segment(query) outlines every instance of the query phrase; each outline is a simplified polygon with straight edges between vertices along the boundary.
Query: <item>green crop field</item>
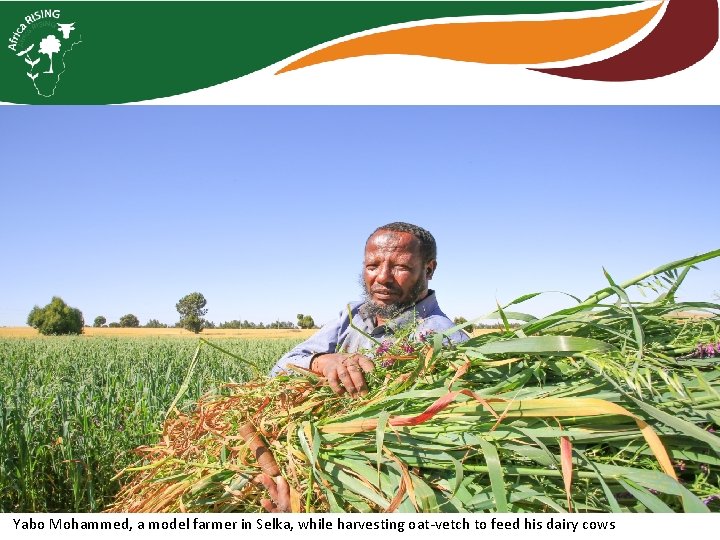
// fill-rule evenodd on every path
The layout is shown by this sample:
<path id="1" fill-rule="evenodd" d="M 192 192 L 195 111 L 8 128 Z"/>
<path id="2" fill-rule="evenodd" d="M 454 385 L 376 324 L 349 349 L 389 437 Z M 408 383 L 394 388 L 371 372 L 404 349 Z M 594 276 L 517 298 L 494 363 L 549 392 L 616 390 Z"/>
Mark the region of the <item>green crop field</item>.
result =
<path id="1" fill-rule="evenodd" d="M 132 449 L 156 441 L 166 412 L 183 386 L 198 345 L 197 340 L 158 338 L 109 338 L 54 337 L 27 339 L 0 339 L 0 512 L 96 512 L 104 509 L 118 490 L 120 481 L 112 479 L 119 470 L 138 459 Z M 204 393 L 218 391 L 222 382 L 247 380 L 252 374 L 242 361 L 209 346 L 203 346 L 176 408 L 190 409 Z M 236 355 L 251 360 L 264 372 L 300 339 L 223 339 L 220 346 Z"/>

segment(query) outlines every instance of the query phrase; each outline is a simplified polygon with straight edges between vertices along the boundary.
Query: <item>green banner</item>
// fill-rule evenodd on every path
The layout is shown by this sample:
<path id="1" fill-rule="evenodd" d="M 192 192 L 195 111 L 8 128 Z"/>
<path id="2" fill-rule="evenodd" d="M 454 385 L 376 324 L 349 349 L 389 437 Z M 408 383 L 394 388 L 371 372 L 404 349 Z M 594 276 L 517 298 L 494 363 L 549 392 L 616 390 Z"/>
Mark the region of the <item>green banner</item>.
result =
<path id="1" fill-rule="evenodd" d="M 32 104 L 105 104 L 133 102 L 182 94 L 242 77 L 324 43 L 356 33 L 395 24 L 432 19 L 485 15 L 536 14 L 590 10 L 634 4 L 639 2 L 597 1 L 534 1 L 357 2 L 346 1 L 310 2 L 6 2 L 0 3 L 0 32 L 6 45 L 0 56 L 0 102 Z"/>

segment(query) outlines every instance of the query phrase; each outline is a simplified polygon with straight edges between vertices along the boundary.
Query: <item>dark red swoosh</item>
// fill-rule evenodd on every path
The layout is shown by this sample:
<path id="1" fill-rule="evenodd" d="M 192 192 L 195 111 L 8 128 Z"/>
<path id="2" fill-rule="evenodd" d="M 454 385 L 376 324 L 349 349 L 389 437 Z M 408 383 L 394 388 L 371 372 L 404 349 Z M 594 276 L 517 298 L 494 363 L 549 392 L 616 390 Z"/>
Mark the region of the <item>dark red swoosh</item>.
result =
<path id="1" fill-rule="evenodd" d="M 631 48 L 613 57 L 600 61 L 579 66 L 564 68 L 538 69 L 536 71 L 570 78 L 603 81 L 626 81 L 651 79 L 675 73 L 691 66 L 704 58 L 714 47 L 718 40 L 718 0 L 668 0 L 669 4 L 664 15 L 656 27 L 647 37 Z"/>

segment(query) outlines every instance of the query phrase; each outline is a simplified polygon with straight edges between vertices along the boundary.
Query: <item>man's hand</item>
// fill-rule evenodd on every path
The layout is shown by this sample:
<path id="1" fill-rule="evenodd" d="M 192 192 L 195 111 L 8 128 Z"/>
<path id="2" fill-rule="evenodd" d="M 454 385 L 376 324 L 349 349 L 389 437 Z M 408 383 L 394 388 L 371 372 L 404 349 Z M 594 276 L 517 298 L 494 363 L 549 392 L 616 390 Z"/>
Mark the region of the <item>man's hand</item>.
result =
<path id="1" fill-rule="evenodd" d="M 311 367 L 312 371 L 326 377 L 331 388 L 336 394 L 341 395 L 346 392 L 352 397 L 365 396 L 368 390 L 363 373 L 371 372 L 374 368 L 374 364 L 370 359 L 362 355 L 358 354 L 330 353 L 317 356 L 313 361 Z"/>
<path id="2" fill-rule="evenodd" d="M 255 481 L 261 483 L 268 491 L 271 499 L 261 499 L 261 504 L 266 511 L 272 513 L 278 513 L 291 512 L 290 491 L 288 483 L 282 476 L 278 476 L 274 479 L 265 473 L 263 473 L 255 477 Z"/>

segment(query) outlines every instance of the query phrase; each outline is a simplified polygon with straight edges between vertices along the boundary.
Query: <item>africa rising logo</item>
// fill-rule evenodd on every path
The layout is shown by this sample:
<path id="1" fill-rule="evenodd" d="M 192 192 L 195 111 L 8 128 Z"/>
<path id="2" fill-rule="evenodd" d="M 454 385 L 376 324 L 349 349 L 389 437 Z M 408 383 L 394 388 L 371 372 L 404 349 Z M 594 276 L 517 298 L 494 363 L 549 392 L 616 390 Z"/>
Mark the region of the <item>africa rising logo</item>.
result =
<path id="1" fill-rule="evenodd" d="M 8 48 L 15 53 L 19 60 L 24 61 L 26 75 L 39 95 L 45 97 L 53 96 L 61 78 L 67 67 L 67 60 L 74 47 L 82 42 L 81 37 L 75 26 L 75 22 L 64 20 L 60 9 L 44 9 L 32 13 L 26 16 L 13 33 L 8 42 Z"/>

